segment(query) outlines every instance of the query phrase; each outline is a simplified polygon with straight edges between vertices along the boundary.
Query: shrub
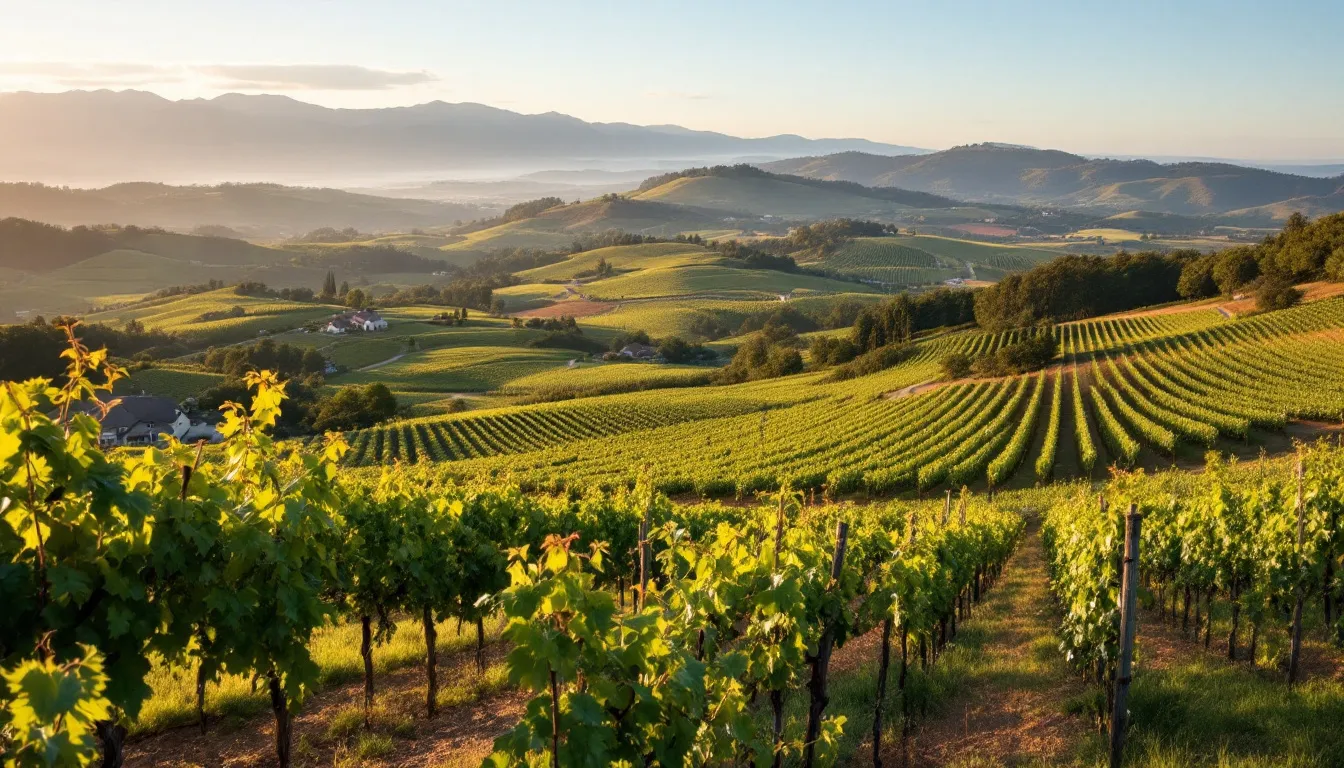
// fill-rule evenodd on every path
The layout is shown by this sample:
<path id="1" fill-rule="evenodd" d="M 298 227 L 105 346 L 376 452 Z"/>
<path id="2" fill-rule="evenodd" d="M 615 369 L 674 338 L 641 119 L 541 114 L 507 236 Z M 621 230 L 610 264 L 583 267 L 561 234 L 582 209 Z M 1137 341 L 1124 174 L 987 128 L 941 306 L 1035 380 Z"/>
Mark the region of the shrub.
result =
<path id="1" fill-rule="evenodd" d="M 972 363 L 971 357 L 964 353 L 956 352 L 944 356 L 940 361 L 940 368 L 946 380 L 955 380 L 968 377 L 971 373 Z"/>
<path id="2" fill-rule="evenodd" d="M 1303 292 L 1295 287 L 1288 278 L 1280 275 L 1274 275 L 1265 277 L 1256 292 L 1256 305 L 1258 310 L 1263 312 L 1287 309 L 1299 303 L 1303 296 Z"/>

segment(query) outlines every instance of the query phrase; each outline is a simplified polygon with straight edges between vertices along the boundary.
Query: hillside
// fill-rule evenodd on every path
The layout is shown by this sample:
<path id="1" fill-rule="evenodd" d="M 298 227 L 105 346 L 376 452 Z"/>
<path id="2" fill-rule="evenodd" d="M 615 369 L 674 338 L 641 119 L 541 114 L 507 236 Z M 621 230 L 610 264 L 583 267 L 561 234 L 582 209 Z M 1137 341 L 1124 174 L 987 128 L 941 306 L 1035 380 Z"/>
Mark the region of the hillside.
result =
<path id="1" fill-rule="evenodd" d="M 1090 159 L 1064 152 L 980 143 L 919 156 L 890 157 L 854 152 L 817 157 L 807 157 L 761 164 L 766 170 L 820 179 L 850 181 L 865 185 L 925 191 L 966 200 L 1025 205 L 1054 205 L 1067 207 L 1149 211 L 1190 215 L 1219 214 L 1296 199 L 1335 195 L 1344 183 L 1343 178 L 1317 178 L 1221 163 L 1191 162 L 1163 164 L 1145 160 Z"/>
<path id="2" fill-rule="evenodd" d="M 534 217 L 506 223 L 469 233 L 462 240 L 443 247 L 443 251 L 482 251 L 499 248 L 521 248 L 566 249 L 573 243 L 577 235 L 603 232 L 614 229 L 635 234 L 669 237 L 680 233 L 719 229 L 735 222 L 737 218 L 726 212 L 664 202 L 609 196 L 579 203 L 557 206 Z"/>
<path id="3" fill-rule="evenodd" d="M 148 92 L 99 90 L 56 93 L 12 93 L 0 95 L 0 178 L 45 180 L 50 183 L 101 184 L 132 178 L 191 183 L 220 180 L 320 179 L 341 184 L 424 177 L 427 172 L 493 168 L 535 171 L 572 165 L 626 159 L 701 161 L 747 156 L 776 158 L 851 150 L 881 153 L 920 151 L 861 139 L 807 139 L 793 135 L 748 139 L 672 126 L 639 126 L 622 123 L 589 123 L 560 113 L 523 114 L 480 104 L 433 102 L 405 107 L 373 109 L 332 109 L 274 95 L 225 94 L 211 99 L 169 100 Z"/>
<path id="4" fill-rule="evenodd" d="M 637 200 L 654 201 L 790 219 L 817 219 L 835 217 L 868 218 L 888 218 L 911 207 L 873 195 L 856 194 L 854 190 L 819 186 L 796 182 L 785 177 L 754 177 L 700 176 L 678 178 L 634 195 Z"/>
<path id="5" fill-rule="evenodd" d="M 76 227 L 69 229 L 10 217 L 0 223 L 0 322 L 14 321 L 14 313 L 46 315 L 86 311 L 90 307 L 119 303 L 165 288 L 219 281 L 227 285 L 256 280 L 275 288 L 318 288 L 329 269 L 339 273 L 343 281 L 405 285 L 432 282 L 432 272 L 471 261 L 473 253 L 446 253 L 433 246 L 448 240 L 442 237 L 406 235 L 381 237 L 366 242 L 264 246 L 233 238 L 191 235 L 127 226 Z"/>
<path id="6" fill-rule="evenodd" d="M 224 184 L 213 186 L 181 186 L 142 182 L 117 184 L 92 190 L 23 183 L 0 183 L 0 217 L 18 217 L 67 226 L 112 222 L 120 224 L 188 231 L 205 224 L 228 227 L 254 237 L 280 237 L 296 235 L 323 227 L 352 227 L 365 231 L 393 231 L 448 225 L 459 220 L 468 220 L 495 213 L 494 208 L 426 200 L 393 198 L 322 188 L 294 187 L 271 184 Z"/>

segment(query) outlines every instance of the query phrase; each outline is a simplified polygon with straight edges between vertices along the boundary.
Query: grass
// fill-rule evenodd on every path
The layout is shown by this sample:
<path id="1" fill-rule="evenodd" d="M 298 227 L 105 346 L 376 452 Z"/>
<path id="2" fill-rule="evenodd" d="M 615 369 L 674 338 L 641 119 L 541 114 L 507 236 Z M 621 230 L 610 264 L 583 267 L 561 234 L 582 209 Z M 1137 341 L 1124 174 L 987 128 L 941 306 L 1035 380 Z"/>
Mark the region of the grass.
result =
<path id="1" fill-rule="evenodd" d="M 1067 237 L 1074 238 L 1091 238 L 1102 237 L 1108 242 L 1140 242 L 1141 233 L 1117 228 L 1094 228 L 1081 230 L 1071 233 Z"/>
<path id="2" fill-rule="evenodd" d="M 639 194 L 636 199 L 759 215 L 771 215 L 783 218 L 827 218 L 841 216 L 861 218 L 889 216 L 908 207 L 896 203 L 778 179 L 746 177 L 742 178 L 708 176 L 691 178 L 680 178 Z"/>
<path id="3" fill-rule="evenodd" d="M 178 402 L 190 397 L 196 397 L 206 390 L 222 382 L 226 378 L 223 374 L 183 367 L 170 367 L 160 364 L 155 367 L 133 372 L 125 379 L 117 383 L 115 394 L 122 395 L 148 394 L 169 397 Z"/>
<path id="4" fill-rule="evenodd" d="M 1209 766 L 1245 768 L 1276 766 L 1344 766 L 1344 730 L 1338 726 L 1344 717 L 1344 691 L 1337 680 L 1313 680 L 1289 690 L 1279 675 L 1258 674 L 1244 667 L 1228 665 L 1211 656 L 1196 651 L 1167 669 L 1140 669 L 1131 690 L 1130 705 L 1132 726 L 1127 747 L 1127 765 L 1143 768 L 1166 768 L 1170 766 Z"/>
<path id="5" fill-rule="evenodd" d="M 565 298 L 568 294 L 564 288 L 555 284 L 537 283 L 529 283 L 494 289 L 492 296 L 503 301 L 506 312 L 519 312 L 547 306 Z"/>
<path id="6" fill-rule="evenodd" d="M 655 335 L 691 335 L 691 326 L 698 313 L 711 313 L 734 329 L 750 314 L 772 312 L 784 306 L 777 298 L 762 299 L 692 298 L 673 301 L 651 300 L 626 303 L 610 311 L 583 319 L 586 325 L 625 330 L 646 330 Z M 855 301 L 874 304 L 884 298 L 878 294 L 850 292 L 852 293 L 803 295 L 790 300 L 787 305 L 806 311 L 826 312 L 834 303 L 842 301 Z"/>
<path id="7" fill-rule="evenodd" d="M 605 260 L 613 269 L 625 271 L 640 269 L 666 268 L 715 263 L 721 258 L 700 246 L 674 242 L 600 248 L 574 255 L 567 260 L 517 273 L 520 279 L 534 283 L 569 281 L 581 273 L 595 270 L 600 261 Z"/>
<path id="8" fill-rule="evenodd" d="M 349 384 L 386 383 L 390 388 L 424 392 L 482 392 L 498 389 L 514 380 L 557 367 L 576 357 L 577 353 L 568 350 L 530 349 L 506 347 L 452 347 L 411 353 L 400 360 L 367 372 L 352 372 L 332 379 L 332 383 Z"/>
<path id="9" fill-rule="evenodd" d="M 801 290 L 832 293 L 861 292 L 865 290 L 863 286 L 836 280 L 769 270 L 753 270 L 711 265 L 695 265 L 647 269 L 594 282 L 582 290 L 596 300 L 611 300 L 668 297 L 730 292 L 740 292 L 748 294 L 778 294 Z"/>
<path id="10" fill-rule="evenodd" d="M 514 379 L 505 388 L 505 393 L 541 394 L 574 390 L 595 391 L 629 388 L 638 389 L 693 385 L 704 383 L 714 369 L 704 366 L 640 363 L 608 363 L 586 362 L 577 364 L 572 368 L 566 366 Z"/>
<path id="11" fill-rule="evenodd" d="M 1054 259 L 1058 254 L 1049 251 L 1020 246 L 985 243 L 961 239 L 926 235 L 901 235 L 894 238 L 897 242 L 929 253 L 942 258 L 963 262 L 992 265 L 998 260 L 1006 256 L 1020 257 L 1033 264 Z"/>
<path id="12" fill-rule="evenodd" d="M 262 297 L 239 296 L 231 287 L 217 290 L 96 313 L 88 316 L 89 321 L 121 325 L 133 319 L 141 321 L 146 327 L 179 333 L 195 342 L 221 344 L 254 338 L 263 330 L 271 333 L 295 328 L 327 317 L 343 308 L 329 305 L 286 301 Z M 225 312 L 236 306 L 242 308 L 245 314 L 240 317 L 217 320 L 201 320 L 202 315 L 212 312 Z"/>
<path id="13" fill-rule="evenodd" d="M 157 661 L 146 680 L 152 691 L 132 729 L 134 733 L 149 733 L 192 723 L 195 718 L 195 670 Z M 343 622 L 317 630 L 309 647 L 312 657 L 319 668 L 319 688 L 361 679 L 363 669 L 360 654 L 360 625 L 356 622 Z M 238 718 L 250 717 L 269 710 L 269 700 L 263 684 L 254 692 L 249 679 L 238 675 L 225 675 L 207 685 L 206 710 L 211 717 Z M 419 620 L 398 620 L 394 635 L 388 642 L 374 649 L 375 683 L 380 675 L 423 663 L 425 652 L 423 631 Z M 474 648 L 475 632 L 466 625 L 458 635 L 454 621 L 438 624 L 438 651 L 441 656 Z M 485 624 L 487 642 L 496 642 L 503 627 L 502 619 L 492 619 Z M 441 691 L 442 696 L 463 696 L 453 692 L 460 682 L 450 682 Z M 473 690 L 481 690 L 480 685 L 472 682 Z"/>

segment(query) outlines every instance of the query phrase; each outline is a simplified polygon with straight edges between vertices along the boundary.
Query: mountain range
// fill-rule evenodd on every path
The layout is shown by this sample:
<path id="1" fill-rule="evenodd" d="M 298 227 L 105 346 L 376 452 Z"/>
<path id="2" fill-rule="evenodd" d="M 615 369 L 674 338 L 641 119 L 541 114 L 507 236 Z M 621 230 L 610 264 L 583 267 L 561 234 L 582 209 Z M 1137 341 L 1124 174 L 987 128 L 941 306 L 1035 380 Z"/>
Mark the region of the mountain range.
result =
<path id="1" fill-rule="evenodd" d="M 862 152 L 845 152 L 762 163 L 764 170 L 826 180 L 849 181 L 865 185 L 929 192 L 969 201 L 1115 211 L 1139 210 L 1187 215 L 1220 214 L 1254 223 L 1280 221 L 1296 210 L 1312 216 L 1344 210 L 1344 176 L 1316 178 L 1224 163 L 1205 162 L 1159 163 L 1148 160 L 1093 159 L 1061 151 L 997 144 L 976 144 L 915 156 L 887 156 Z"/>
<path id="2" fill-rule="evenodd" d="M 276 95 L 225 94 L 211 99 L 169 100 L 149 92 L 100 90 L 53 93 L 0 93 L 0 178 L 89 186 L 131 180 L 189 183 L 256 180 L 354 185 L 413 179 L 442 179 L 450 175 L 506 171 L 518 173 L 565 167 L 649 167 L 648 163 L 682 162 L 687 165 L 746 157 L 761 160 L 850 151 L 884 155 L 923 151 L 860 139 L 807 139 L 796 135 L 744 138 L 668 125 L 642 126 L 623 123 L 592 123 L 554 112 L 528 115 L 473 103 L 432 102 L 406 107 L 367 109 L 332 109 Z"/>
<path id="3" fill-rule="evenodd" d="M 92 190 L 29 183 L 0 183 L 0 217 L 14 217 L 67 226 L 115 223 L 187 231 L 203 225 L 229 228 L 250 237 L 275 237 L 292 236 L 323 227 L 352 227 L 364 231 L 402 231 L 446 225 L 458 220 L 467 221 L 496 213 L 497 208 L 418 199 L 399 199 L 326 188 L 290 187 L 267 183 L 175 186 L 146 182 L 126 182 Z"/>

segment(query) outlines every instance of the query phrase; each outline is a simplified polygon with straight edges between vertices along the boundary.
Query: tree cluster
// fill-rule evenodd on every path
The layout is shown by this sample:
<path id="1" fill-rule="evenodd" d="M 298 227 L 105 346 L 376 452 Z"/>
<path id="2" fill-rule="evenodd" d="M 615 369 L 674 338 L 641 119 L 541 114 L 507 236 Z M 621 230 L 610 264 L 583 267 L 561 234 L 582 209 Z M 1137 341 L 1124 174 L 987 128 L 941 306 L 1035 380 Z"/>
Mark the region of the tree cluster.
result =
<path id="1" fill-rule="evenodd" d="M 1286 294 L 1280 286 L 1322 278 L 1336 280 L 1344 279 L 1344 214 L 1336 214 L 1309 221 L 1299 213 L 1294 213 L 1278 234 L 1266 237 L 1260 244 L 1235 246 L 1215 253 L 1197 256 L 1187 262 L 1179 277 L 1178 290 L 1181 297 L 1191 299 L 1233 294 L 1242 289 L 1261 291 L 1262 282 L 1276 298 L 1266 300 L 1266 305 L 1280 304 Z"/>
<path id="2" fill-rule="evenodd" d="M 427 284 L 404 288 L 379 298 L 383 306 L 400 306 L 422 304 L 462 307 L 491 312 L 493 291 L 510 284 L 510 278 L 503 276 L 483 278 L 462 277 L 454 279 L 443 285 Z"/>
<path id="3" fill-rule="evenodd" d="M 59 226 L 13 217 L 0 220 L 0 266 L 36 272 L 46 272 L 83 261 L 111 250 L 129 246 L 131 241 L 142 235 L 164 233 L 163 229 L 147 229 L 134 226 L 119 227 L 110 225 L 90 227 L 78 226 L 68 229 Z"/>
<path id="4" fill-rule="evenodd" d="M 750 336 L 736 351 L 730 363 L 714 376 L 715 383 L 725 384 L 778 377 L 802 372 L 804 368 L 803 360 L 797 348 L 799 341 L 796 333 L 786 325 L 767 324 L 762 330 Z"/>
<path id="5" fill-rule="evenodd" d="M 1040 327 L 1023 340 L 1001 347 L 994 352 L 973 358 L 964 353 L 950 353 L 939 361 L 945 379 L 954 380 L 973 375 L 979 377 L 995 377 L 1015 375 L 1041 369 L 1053 360 L 1058 350 L 1058 342 L 1051 327 Z"/>
<path id="6" fill-rule="evenodd" d="M 862 309 L 853 322 L 850 340 L 860 354 L 892 344 L 908 343 L 916 333 L 929 329 L 961 325 L 975 320 L 975 298 L 972 292 L 940 288 L 914 296 L 908 293 L 902 293 L 873 307 Z"/>
<path id="7" fill-rule="evenodd" d="M 1178 251 L 1166 254 L 1153 252 L 1130 253 L 1122 252 L 1110 257 L 1070 255 L 1039 265 L 1025 272 L 1010 274 L 997 284 L 976 292 L 974 300 L 974 316 L 977 323 L 988 331 L 1034 326 L 1041 322 L 1055 322 L 1080 319 L 1175 301 L 1180 298 L 1177 288 L 1183 268 L 1198 255 L 1190 251 Z"/>
<path id="8" fill-rule="evenodd" d="M 59 381 L 64 374 L 65 363 L 60 354 L 69 347 L 62 326 L 75 322 L 75 318 L 57 317 L 49 324 L 44 318 L 38 317 L 26 324 L 0 325 L 0 380 L 21 381 L 36 377 L 43 377 Z M 147 330 L 139 320 L 131 320 L 120 329 L 103 324 L 80 324 L 75 334 L 90 348 L 106 348 L 112 356 L 127 358 L 148 353 L 180 354 L 186 350 L 177 336 L 161 331 Z"/>
<path id="9" fill-rule="evenodd" d="M 292 242 L 303 243 L 319 243 L 326 244 L 364 241 L 371 239 L 376 235 L 364 233 L 353 227 L 346 227 L 339 230 L 333 227 L 328 226 L 315 229 L 299 237 L 294 238 Z"/>
<path id="10" fill-rule="evenodd" d="M 268 338 L 248 346 L 211 347 L 203 355 L 202 364 L 206 369 L 240 379 L 248 371 L 274 370 L 286 378 L 323 374 L 327 361 L 317 349 L 276 342 Z"/>

